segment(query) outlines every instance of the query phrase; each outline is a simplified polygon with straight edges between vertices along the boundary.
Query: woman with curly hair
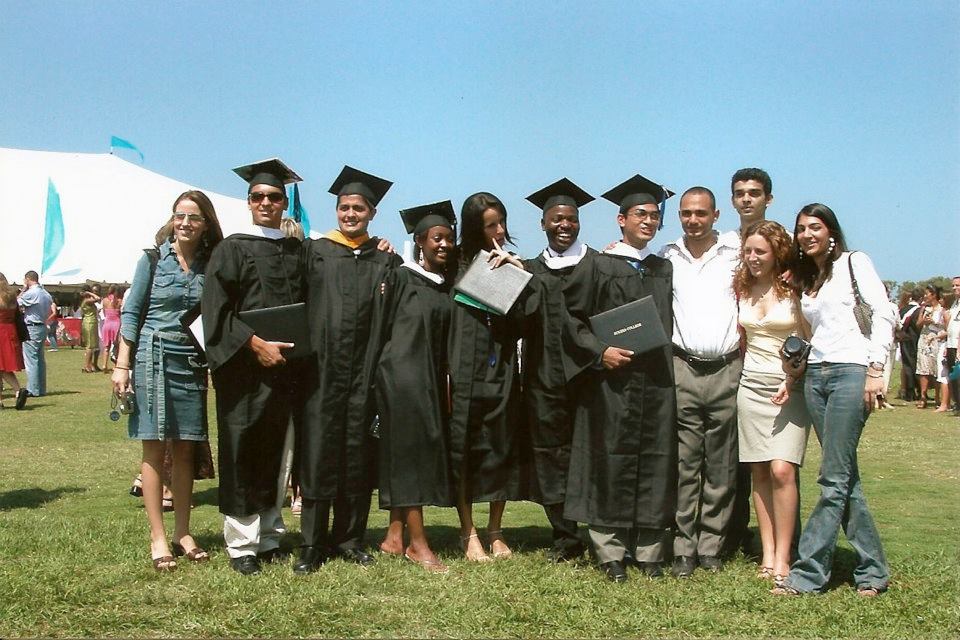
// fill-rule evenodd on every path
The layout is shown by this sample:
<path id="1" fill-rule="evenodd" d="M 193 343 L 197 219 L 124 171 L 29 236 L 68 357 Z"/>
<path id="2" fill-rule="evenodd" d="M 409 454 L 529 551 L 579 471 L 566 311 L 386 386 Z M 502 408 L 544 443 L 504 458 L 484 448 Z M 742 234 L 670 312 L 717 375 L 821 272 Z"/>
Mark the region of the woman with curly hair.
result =
<path id="1" fill-rule="evenodd" d="M 803 461 L 810 425 L 801 387 L 797 380 L 784 374 L 779 353 L 786 338 L 792 335 L 808 336 L 796 295 L 782 279 L 789 260 L 792 240 L 784 228 L 777 222 L 762 220 L 750 225 L 746 230 L 742 245 L 741 262 L 736 271 L 734 285 L 739 301 L 739 322 L 746 339 L 746 351 L 737 399 L 738 408 L 739 460 L 751 465 L 754 504 L 762 546 L 760 578 L 780 581 L 790 572 L 790 551 L 799 505 L 797 473 Z"/>

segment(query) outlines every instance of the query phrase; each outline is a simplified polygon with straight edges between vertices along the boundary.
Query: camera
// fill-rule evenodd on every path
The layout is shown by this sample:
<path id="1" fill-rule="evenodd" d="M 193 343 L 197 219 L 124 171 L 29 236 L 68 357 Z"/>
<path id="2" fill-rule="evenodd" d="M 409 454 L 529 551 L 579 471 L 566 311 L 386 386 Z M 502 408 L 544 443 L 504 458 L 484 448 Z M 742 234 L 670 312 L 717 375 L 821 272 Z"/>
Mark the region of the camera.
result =
<path id="1" fill-rule="evenodd" d="M 811 350 L 811 344 L 805 340 L 795 335 L 791 335 L 786 338 L 781 348 L 780 353 L 782 359 L 788 362 L 795 368 L 801 367 L 805 362 Z"/>
<path id="2" fill-rule="evenodd" d="M 136 409 L 135 392 L 128 390 L 118 394 L 114 392 L 111 399 L 111 410 L 108 414 L 109 419 L 115 422 L 119 420 L 122 415 L 128 415 L 133 413 Z"/>

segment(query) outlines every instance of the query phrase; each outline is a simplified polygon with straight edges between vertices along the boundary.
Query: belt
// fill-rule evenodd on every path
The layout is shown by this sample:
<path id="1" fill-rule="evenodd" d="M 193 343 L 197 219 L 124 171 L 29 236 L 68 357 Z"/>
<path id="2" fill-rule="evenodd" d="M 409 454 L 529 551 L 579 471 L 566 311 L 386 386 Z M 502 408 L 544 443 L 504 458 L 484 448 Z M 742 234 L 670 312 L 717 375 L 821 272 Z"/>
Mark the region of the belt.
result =
<path id="1" fill-rule="evenodd" d="M 673 345 L 673 354 L 686 362 L 695 369 L 702 370 L 716 370 L 740 358 L 740 353 L 739 349 L 734 350 L 722 356 L 715 358 L 704 358 L 693 355 L 676 345 Z"/>

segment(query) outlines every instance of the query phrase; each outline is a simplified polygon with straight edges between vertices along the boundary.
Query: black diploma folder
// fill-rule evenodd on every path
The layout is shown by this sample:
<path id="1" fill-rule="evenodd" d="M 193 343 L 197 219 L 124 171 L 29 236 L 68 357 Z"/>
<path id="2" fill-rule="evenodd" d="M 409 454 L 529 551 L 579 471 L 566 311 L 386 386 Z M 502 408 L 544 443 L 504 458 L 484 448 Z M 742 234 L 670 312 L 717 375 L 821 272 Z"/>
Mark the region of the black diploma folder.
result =
<path id="1" fill-rule="evenodd" d="M 295 344 L 293 348 L 280 350 L 285 359 L 295 359 L 304 357 L 313 353 L 310 337 L 306 306 L 304 302 L 287 305 L 238 312 L 240 319 L 252 329 L 257 336 L 266 341 L 286 342 Z"/>
<path id="2" fill-rule="evenodd" d="M 590 327 L 595 336 L 604 344 L 629 350 L 636 354 L 640 354 L 669 345 L 670 341 L 665 331 L 652 295 L 640 299 L 590 317 Z"/>

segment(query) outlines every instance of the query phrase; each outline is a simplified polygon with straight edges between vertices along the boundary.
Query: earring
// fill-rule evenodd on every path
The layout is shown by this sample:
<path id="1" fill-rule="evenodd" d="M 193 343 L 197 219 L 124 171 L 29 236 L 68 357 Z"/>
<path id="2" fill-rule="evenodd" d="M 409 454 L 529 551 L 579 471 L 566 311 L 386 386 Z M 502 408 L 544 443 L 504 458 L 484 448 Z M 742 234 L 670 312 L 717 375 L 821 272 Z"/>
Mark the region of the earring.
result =
<path id="1" fill-rule="evenodd" d="M 804 255 L 805 255 L 802 249 L 798 245 L 798 257 L 801 259 L 803 259 Z"/>
<path id="2" fill-rule="evenodd" d="M 832 254 L 835 248 L 836 244 L 835 238 L 831 236 L 829 239 L 828 248 L 828 252 Z"/>

